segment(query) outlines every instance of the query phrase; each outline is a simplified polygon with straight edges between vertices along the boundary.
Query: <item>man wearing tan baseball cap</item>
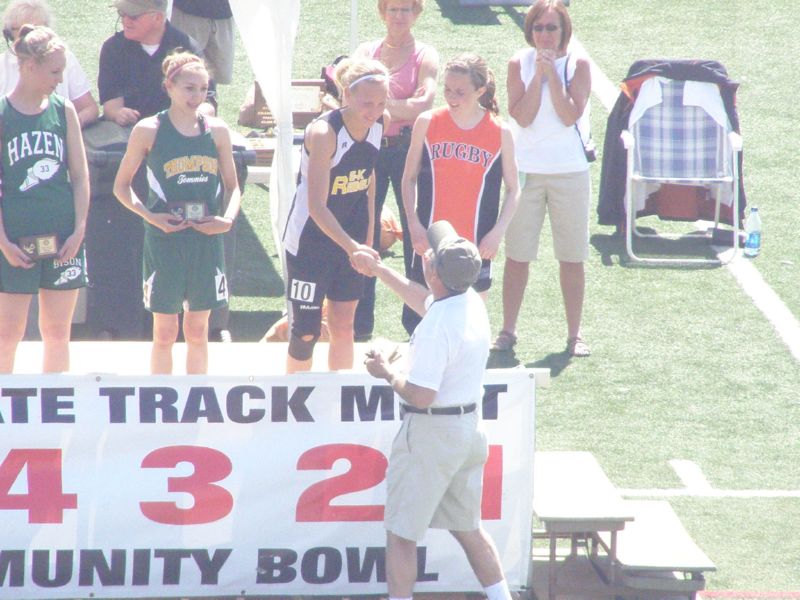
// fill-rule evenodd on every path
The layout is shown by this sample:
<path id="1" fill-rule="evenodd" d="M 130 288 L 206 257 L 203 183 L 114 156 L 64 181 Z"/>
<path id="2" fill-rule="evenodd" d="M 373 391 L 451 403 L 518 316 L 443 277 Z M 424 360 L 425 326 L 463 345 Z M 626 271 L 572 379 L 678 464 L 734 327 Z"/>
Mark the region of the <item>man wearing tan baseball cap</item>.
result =
<path id="1" fill-rule="evenodd" d="M 166 14 L 167 10 L 167 0 L 112 0 L 112 6 L 124 13 L 135 17 L 150 12 L 160 12 Z"/>

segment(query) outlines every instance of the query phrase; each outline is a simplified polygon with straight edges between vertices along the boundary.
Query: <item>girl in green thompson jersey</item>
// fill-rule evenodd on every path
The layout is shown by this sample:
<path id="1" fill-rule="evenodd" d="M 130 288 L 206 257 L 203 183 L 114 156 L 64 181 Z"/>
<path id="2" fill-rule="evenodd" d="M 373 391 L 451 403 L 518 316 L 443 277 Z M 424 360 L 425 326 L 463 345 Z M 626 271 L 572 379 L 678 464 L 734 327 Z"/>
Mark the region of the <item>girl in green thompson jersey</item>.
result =
<path id="1" fill-rule="evenodd" d="M 88 170 L 78 116 L 72 103 L 53 93 L 61 81 L 66 62 L 66 47 L 53 31 L 46 27 L 23 25 L 13 48 L 19 62 L 20 79 L 14 90 L 0 101 L 2 172 L 2 197 L 0 201 L 0 360 L 0 374 L 13 371 L 16 349 L 23 336 L 32 297 L 37 293 L 39 305 L 39 326 L 43 343 L 43 372 L 61 372 L 69 370 L 69 342 L 72 317 L 80 288 L 86 283 L 83 241 L 89 204 Z"/>
<path id="2" fill-rule="evenodd" d="M 186 374 L 202 374 L 208 371 L 208 319 L 211 310 L 227 304 L 228 292 L 224 269 L 222 234 L 230 229 L 239 211 L 240 199 L 229 129 L 220 119 L 202 116 L 197 109 L 205 101 L 209 76 L 201 59 L 185 50 L 168 55 L 163 64 L 164 84 L 171 101 L 169 109 L 139 122 L 134 128 L 115 180 L 114 191 L 121 203 L 145 220 L 143 283 L 145 307 L 153 313 L 153 343 L 151 355 L 151 373 L 168 374 L 172 372 L 172 348 L 179 331 L 179 313 L 183 312 L 183 332 L 187 347 Z M 132 188 L 132 181 L 142 161 L 146 161 L 150 191 L 147 199 L 138 198 Z"/>

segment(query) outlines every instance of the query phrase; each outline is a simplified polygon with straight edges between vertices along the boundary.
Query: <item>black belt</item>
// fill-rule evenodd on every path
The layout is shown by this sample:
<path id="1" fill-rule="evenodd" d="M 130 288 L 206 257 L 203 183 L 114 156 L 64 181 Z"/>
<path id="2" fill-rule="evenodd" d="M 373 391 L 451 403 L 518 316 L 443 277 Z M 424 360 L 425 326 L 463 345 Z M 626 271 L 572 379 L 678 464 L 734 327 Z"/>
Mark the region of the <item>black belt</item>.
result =
<path id="1" fill-rule="evenodd" d="M 470 413 L 475 411 L 477 407 L 475 403 L 471 403 L 463 406 L 438 407 L 426 408 L 419 408 L 406 404 L 401 404 L 401 412 L 405 412 L 415 414 L 442 415 L 458 415 Z"/>
<path id="2" fill-rule="evenodd" d="M 389 148 L 397 146 L 405 145 L 409 145 L 410 141 L 410 137 L 405 135 L 396 135 L 394 136 L 382 137 L 381 142 L 381 148 Z"/>

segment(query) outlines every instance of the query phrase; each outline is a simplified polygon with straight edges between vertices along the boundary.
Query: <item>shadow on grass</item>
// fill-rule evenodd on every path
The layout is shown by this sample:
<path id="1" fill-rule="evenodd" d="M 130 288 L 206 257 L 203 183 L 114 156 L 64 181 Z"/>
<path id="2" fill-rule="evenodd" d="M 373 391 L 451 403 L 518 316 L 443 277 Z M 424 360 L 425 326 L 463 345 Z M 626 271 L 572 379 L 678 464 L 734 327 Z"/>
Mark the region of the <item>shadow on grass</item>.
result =
<path id="1" fill-rule="evenodd" d="M 640 258 L 660 258 L 717 259 L 717 252 L 710 242 L 709 238 L 702 235 L 700 231 L 688 233 L 674 239 L 663 238 L 633 239 L 634 250 Z M 610 234 L 595 234 L 591 236 L 590 242 L 600 255 L 601 263 L 605 266 L 613 266 L 617 265 L 625 267 L 671 269 L 710 269 L 719 268 L 720 264 L 652 264 L 635 262 L 628 256 L 624 234 L 617 232 Z M 648 234 L 658 233 L 655 229 L 648 227 L 639 227 L 639 231 Z"/>
<path id="2" fill-rule="evenodd" d="M 235 270 L 236 277 L 231 280 L 232 294 L 242 296 L 271 297 L 281 297 L 284 293 L 284 285 L 282 277 L 276 267 L 277 257 L 272 257 L 268 255 L 246 215 L 240 213 L 237 223 L 237 230 Z"/>
<path id="3" fill-rule="evenodd" d="M 524 30 L 524 25 L 525 15 L 527 11 L 527 8 L 518 9 L 518 8 L 507 6 L 503 9 L 521 30 Z"/>
<path id="4" fill-rule="evenodd" d="M 571 355 L 565 350 L 555 353 L 551 353 L 536 361 L 525 365 L 528 368 L 546 368 L 550 370 L 550 377 L 558 377 L 571 363 Z"/>
<path id="5" fill-rule="evenodd" d="M 508 351 L 491 351 L 487 363 L 487 368 L 495 369 L 512 368 L 519 366 L 520 362 L 513 349 Z"/>
<path id="6" fill-rule="evenodd" d="M 551 377 L 558 377 L 571 362 L 571 356 L 564 350 L 560 352 L 547 354 L 546 356 L 534 362 L 524 364 L 526 368 L 544 368 L 549 369 Z M 518 367 L 521 364 L 513 349 L 509 351 L 492 351 L 487 362 L 487 368 L 497 369 Z"/>
<path id="7" fill-rule="evenodd" d="M 590 242 L 600 256 L 601 262 L 604 266 L 614 266 L 617 264 L 622 264 L 627 261 L 627 256 L 625 248 L 625 241 L 622 235 L 615 233 L 610 234 L 595 234 L 590 237 Z"/>
<path id="8" fill-rule="evenodd" d="M 234 341 L 239 342 L 253 342 L 261 340 L 267 331 L 283 314 L 279 311 L 231 311 L 228 326 Z"/>
<path id="9" fill-rule="evenodd" d="M 442 17 L 449 20 L 456 25 L 499 25 L 500 23 L 496 12 L 489 6 L 460 6 L 458 0 L 437 0 L 441 13 Z M 524 20 L 524 15 L 519 13 L 514 7 L 504 6 L 504 11 L 521 27 Z"/>

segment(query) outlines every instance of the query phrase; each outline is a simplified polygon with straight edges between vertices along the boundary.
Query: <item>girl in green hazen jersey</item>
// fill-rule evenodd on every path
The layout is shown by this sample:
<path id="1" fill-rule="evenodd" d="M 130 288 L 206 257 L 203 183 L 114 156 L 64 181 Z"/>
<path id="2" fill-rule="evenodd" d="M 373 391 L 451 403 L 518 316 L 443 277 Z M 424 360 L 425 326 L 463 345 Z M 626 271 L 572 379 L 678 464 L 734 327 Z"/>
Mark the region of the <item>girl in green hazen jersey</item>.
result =
<path id="1" fill-rule="evenodd" d="M 13 46 L 19 62 L 20 79 L 11 94 L 0 99 L 0 153 L 2 157 L 2 197 L 0 203 L 0 374 L 13 371 L 16 349 L 23 336 L 32 297 L 37 293 L 39 306 L 39 326 L 43 343 L 43 372 L 61 372 L 69 370 L 69 344 L 71 323 L 79 288 L 86 285 L 85 258 L 83 242 L 89 203 L 88 170 L 77 112 L 71 102 L 53 93 L 61 81 L 66 63 L 66 47 L 53 31 L 46 27 L 23 25 Z"/>
<path id="2" fill-rule="evenodd" d="M 162 66 L 165 88 L 172 102 L 167 110 L 141 121 L 134 127 L 114 184 L 114 192 L 122 204 L 145 220 L 143 286 L 145 307 L 153 313 L 153 344 L 151 354 L 151 373 L 170 374 L 173 366 L 172 348 L 179 332 L 179 314 L 183 311 L 183 332 L 187 347 L 186 374 L 202 374 L 208 372 L 208 322 L 210 311 L 227 304 L 228 292 L 223 253 L 222 234 L 230 229 L 239 211 L 240 197 L 232 151 L 230 131 L 220 119 L 201 115 L 197 109 L 205 100 L 209 78 L 207 70 L 201 59 L 186 51 L 179 51 L 166 57 Z M 139 199 L 132 188 L 132 181 L 143 160 L 146 162 L 150 190 L 147 199 Z"/>

